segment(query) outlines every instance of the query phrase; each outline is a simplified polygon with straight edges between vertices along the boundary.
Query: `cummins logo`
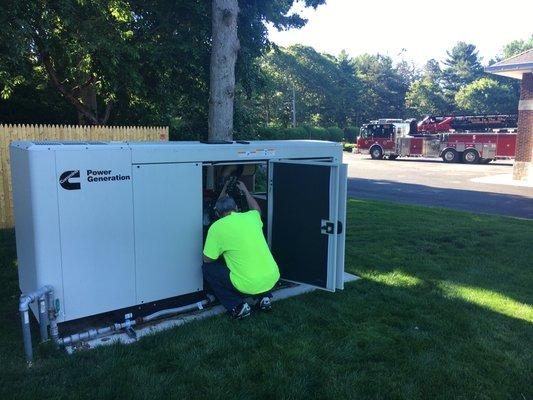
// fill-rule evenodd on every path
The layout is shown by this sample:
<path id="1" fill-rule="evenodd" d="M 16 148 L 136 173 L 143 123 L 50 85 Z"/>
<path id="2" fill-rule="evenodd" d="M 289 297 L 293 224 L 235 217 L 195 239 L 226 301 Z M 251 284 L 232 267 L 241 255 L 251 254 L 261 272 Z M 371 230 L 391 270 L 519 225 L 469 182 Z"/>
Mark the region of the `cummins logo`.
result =
<path id="1" fill-rule="evenodd" d="M 84 175 L 84 179 L 88 183 L 84 183 L 84 186 L 89 184 L 107 182 L 113 183 L 121 181 L 127 181 L 131 180 L 131 175 L 123 175 L 119 173 L 115 173 L 111 170 L 92 170 L 88 169 Z M 73 170 L 69 171 L 65 171 L 60 175 L 59 182 L 62 187 L 67 190 L 77 190 L 81 189 L 81 179 L 77 181 L 80 177 L 80 170 Z"/>
<path id="2" fill-rule="evenodd" d="M 59 183 L 64 189 L 69 190 L 77 190 L 81 189 L 81 183 L 79 182 L 71 182 L 70 180 L 74 178 L 80 178 L 80 172 L 79 170 L 75 170 L 73 171 L 66 171 L 61 174 L 59 179 Z"/>

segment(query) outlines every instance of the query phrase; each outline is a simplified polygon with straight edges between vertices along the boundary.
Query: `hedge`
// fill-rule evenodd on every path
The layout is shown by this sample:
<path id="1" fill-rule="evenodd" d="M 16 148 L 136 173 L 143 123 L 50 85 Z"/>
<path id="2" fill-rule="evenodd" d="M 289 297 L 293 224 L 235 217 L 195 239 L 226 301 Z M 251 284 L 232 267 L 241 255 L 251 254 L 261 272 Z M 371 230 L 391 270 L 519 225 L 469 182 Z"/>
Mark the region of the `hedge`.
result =
<path id="1" fill-rule="evenodd" d="M 303 125 L 295 128 L 271 127 L 261 127 L 257 128 L 253 131 L 241 132 L 234 133 L 234 140 L 284 140 L 301 139 L 324 140 L 339 142 L 343 142 L 354 143 L 358 132 L 359 128 L 352 126 L 344 128 L 333 126 L 325 128 Z M 200 136 L 196 137 L 189 132 L 179 128 L 170 130 L 170 140 L 200 140 Z"/>
<path id="2" fill-rule="evenodd" d="M 354 142 L 358 128 L 354 127 L 348 127 L 344 129 L 334 126 L 325 128 L 321 127 L 302 126 L 293 128 L 269 127 L 260 127 L 254 132 L 247 134 L 236 134 L 235 139 L 262 140 L 280 140 L 301 139 L 324 140 L 340 142 L 343 141 Z"/>

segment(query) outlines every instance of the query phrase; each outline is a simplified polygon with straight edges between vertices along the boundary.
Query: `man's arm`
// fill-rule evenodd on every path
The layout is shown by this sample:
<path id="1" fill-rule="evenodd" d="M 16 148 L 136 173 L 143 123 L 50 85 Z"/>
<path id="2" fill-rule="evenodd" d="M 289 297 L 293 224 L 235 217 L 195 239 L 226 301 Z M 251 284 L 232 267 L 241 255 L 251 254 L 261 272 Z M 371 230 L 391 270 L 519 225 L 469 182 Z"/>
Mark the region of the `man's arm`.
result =
<path id="1" fill-rule="evenodd" d="M 258 211 L 260 215 L 261 214 L 261 210 L 259 205 L 255 199 L 249 192 L 246 186 L 243 182 L 239 181 L 237 184 L 238 188 L 245 194 L 246 200 L 249 208 Z"/>
<path id="2" fill-rule="evenodd" d="M 227 188 L 229 181 L 230 180 L 227 180 L 224 185 L 222 190 L 218 198 L 219 199 L 223 198 L 222 197 L 226 196 Z"/>

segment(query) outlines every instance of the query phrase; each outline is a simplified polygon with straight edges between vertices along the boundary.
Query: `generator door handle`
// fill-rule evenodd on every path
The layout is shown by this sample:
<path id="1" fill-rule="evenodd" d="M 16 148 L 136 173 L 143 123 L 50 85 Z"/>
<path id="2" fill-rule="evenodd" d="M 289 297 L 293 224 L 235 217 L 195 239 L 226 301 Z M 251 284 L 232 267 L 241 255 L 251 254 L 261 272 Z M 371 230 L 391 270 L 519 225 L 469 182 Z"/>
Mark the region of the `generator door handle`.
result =
<path id="1" fill-rule="evenodd" d="M 333 234 L 335 233 L 334 224 L 333 222 L 326 220 L 322 220 L 321 223 L 321 233 L 324 234 Z M 343 231 L 343 225 L 341 221 L 337 221 L 337 230 L 336 234 L 341 234 Z"/>

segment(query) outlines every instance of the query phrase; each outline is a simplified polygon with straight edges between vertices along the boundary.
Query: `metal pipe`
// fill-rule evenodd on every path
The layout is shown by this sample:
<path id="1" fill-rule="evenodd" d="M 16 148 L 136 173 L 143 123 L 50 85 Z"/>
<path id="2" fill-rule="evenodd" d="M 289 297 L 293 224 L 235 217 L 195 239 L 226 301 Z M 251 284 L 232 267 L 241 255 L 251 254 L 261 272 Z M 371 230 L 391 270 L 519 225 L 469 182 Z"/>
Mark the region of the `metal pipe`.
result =
<path id="1" fill-rule="evenodd" d="M 57 343 L 62 346 L 67 346 L 80 341 L 93 339 L 114 333 L 126 328 L 128 328 L 166 316 L 180 313 L 197 309 L 203 309 L 203 306 L 209 303 L 206 299 L 197 303 L 176 308 L 164 310 L 154 313 L 145 317 L 140 317 L 134 320 L 128 320 L 123 323 L 117 323 L 104 327 L 90 330 L 58 339 Z"/>
<path id="2" fill-rule="evenodd" d="M 32 348 L 29 312 L 29 305 L 38 298 L 41 303 L 41 298 L 51 291 L 53 291 L 53 287 L 47 285 L 33 292 L 21 295 L 19 305 L 19 310 L 21 317 L 21 321 L 24 349 L 27 363 L 30 366 L 33 360 L 33 352 Z M 46 321 L 41 325 L 41 308 L 39 303 L 39 316 L 41 333 L 41 337 L 48 334 L 44 334 L 42 325 L 44 325 L 44 329 L 46 329 Z"/>
<path id="3" fill-rule="evenodd" d="M 128 326 L 132 326 L 137 323 L 134 321 L 129 321 L 129 323 L 115 324 L 108 326 L 100 328 L 95 329 L 91 329 L 87 331 L 71 335 L 63 338 L 59 338 L 58 343 L 59 345 L 64 346 L 70 345 L 77 342 L 85 340 L 89 340 L 113 333 L 122 329 Z"/>
<path id="4" fill-rule="evenodd" d="M 29 313 L 27 309 L 20 313 L 21 319 L 22 330 L 23 338 L 24 349 L 26 360 L 29 366 L 31 366 L 33 359 L 32 343 L 30 327 L 29 322 Z"/>
<path id="5" fill-rule="evenodd" d="M 56 317 L 57 319 L 57 311 L 55 307 L 54 300 L 54 291 L 50 290 L 48 293 L 48 318 L 50 325 L 50 335 L 54 343 L 58 345 L 59 338 L 59 334 L 57 322 Z"/>
<path id="6" fill-rule="evenodd" d="M 176 308 L 171 309 L 163 310 L 157 312 L 141 318 L 143 322 L 148 322 L 153 320 L 159 318 L 169 315 L 176 314 L 197 309 L 203 309 L 203 306 L 209 302 L 206 300 L 204 300 L 197 303 Z"/>
<path id="7" fill-rule="evenodd" d="M 47 318 L 47 314 L 46 295 L 43 295 L 39 297 L 38 303 L 39 321 L 39 325 L 41 338 L 41 342 L 46 342 L 48 339 Z"/>

